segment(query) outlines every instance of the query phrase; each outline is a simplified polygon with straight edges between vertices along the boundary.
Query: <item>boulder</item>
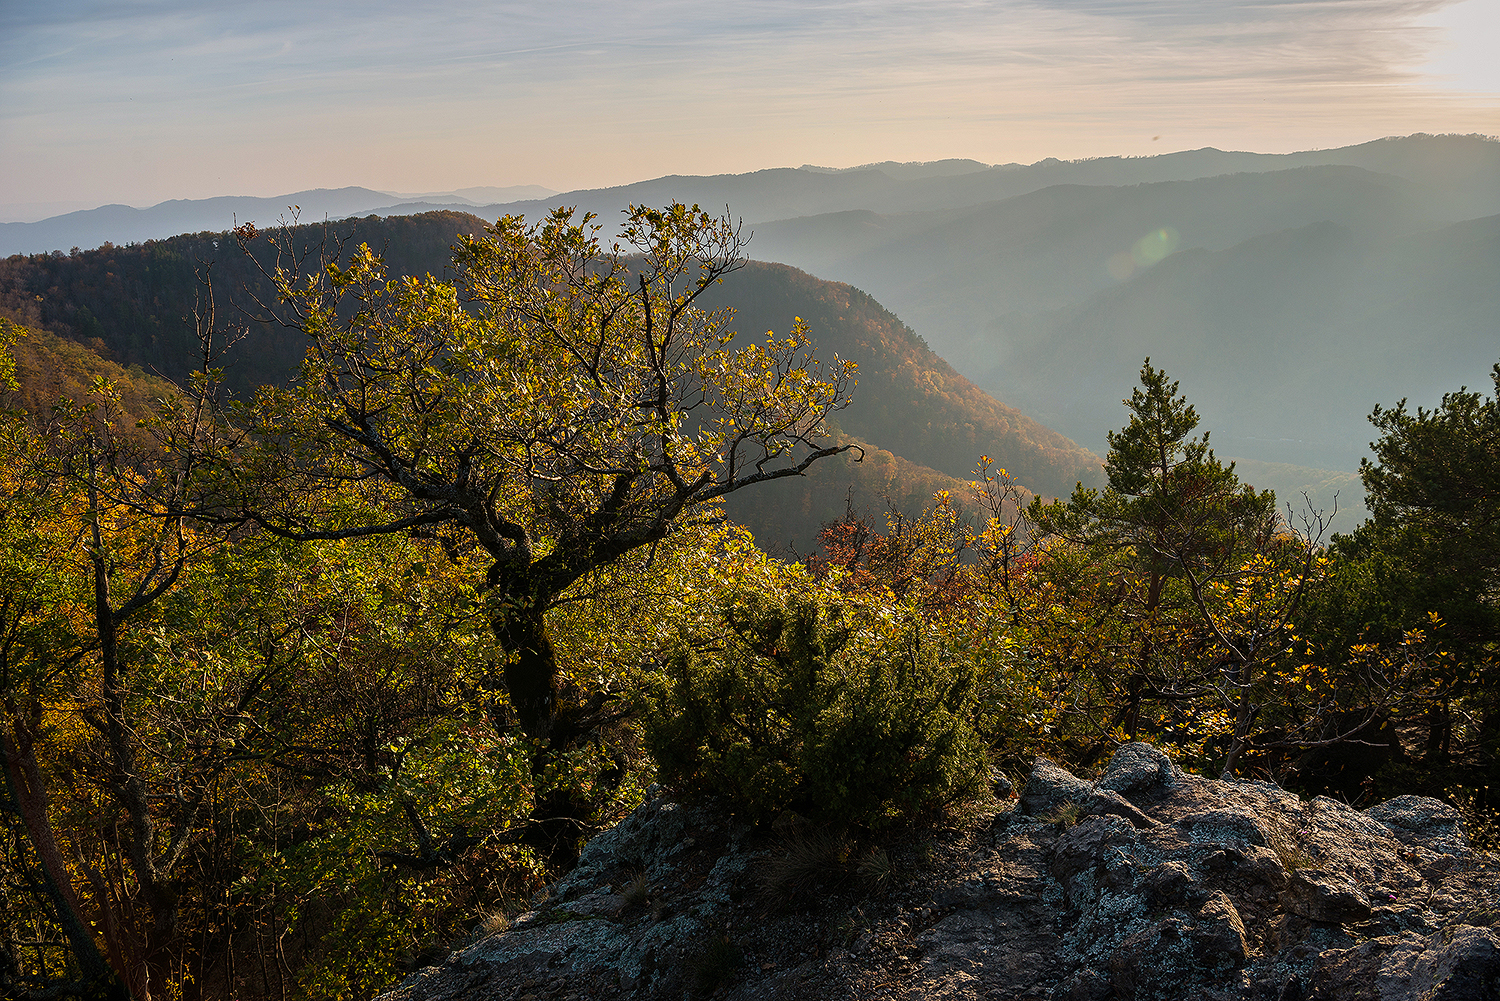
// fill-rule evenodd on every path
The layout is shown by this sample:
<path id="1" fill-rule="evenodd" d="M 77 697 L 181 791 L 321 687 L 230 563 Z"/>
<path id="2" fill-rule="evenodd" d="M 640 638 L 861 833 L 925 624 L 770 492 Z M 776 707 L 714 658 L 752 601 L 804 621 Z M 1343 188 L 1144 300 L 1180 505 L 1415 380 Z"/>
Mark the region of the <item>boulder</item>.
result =
<path id="1" fill-rule="evenodd" d="M 1182 987 L 1195 979 L 1197 960 L 1191 925 L 1181 917 L 1174 916 L 1158 920 L 1136 931 L 1120 942 L 1108 961 L 1110 980 L 1116 996 L 1124 1001 L 1140 1001 L 1181 996 Z"/>
<path id="2" fill-rule="evenodd" d="M 1288 912 L 1322 923 L 1341 923 L 1363 921 L 1371 917 L 1372 907 L 1367 895 L 1343 873 L 1300 868 L 1291 872 L 1287 887 L 1281 892 L 1280 902 Z"/>
<path id="3" fill-rule="evenodd" d="M 1066 832 L 1059 841 L 1054 856 L 1052 872 L 1064 885 L 1069 885 L 1081 872 L 1105 868 L 1119 857 L 1129 858 L 1139 838 L 1133 825 L 1121 817 L 1105 815 L 1088 817 Z"/>
<path id="4" fill-rule="evenodd" d="M 1128 797 L 1134 794 L 1149 793 L 1173 785 L 1182 773 L 1166 754 L 1148 744 L 1135 742 L 1125 744 L 1116 750 L 1095 785 L 1097 789 L 1111 791 Z"/>
<path id="5" fill-rule="evenodd" d="M 713 804 L 684 805 L 658 789 L 628 818 L 588 843 L 578 865 L 498 935 L 482 932 L 384 997 L 389 1001 L 488 1001 L 492 998 L 610 1001 L 665 1001 L 705 995 L 724 1001 L 910 1001 L 915 998 L 1067 998 L 1082 1001 L 1323 1001 L 1500 998 L 1500 930 L 1486 926 L 1500 913 L 1500 882 L 1490 860 L 1469 849 L 1454 810 L 1439 801 L 1405 796 L 1363 812 L 1326 797 L 1306 802 L 1268 782 L 1218 780 L 1185 773 L 1147 745 L 1128 744 L 1117 751 L 1096 783 L 1039 758 L 1016 805 L 968 825 L 887 834 L 843 861 L 814 852 L 821 889 L 792 901 L 768 896 L 767 863 L 816 834 L 801 820 L 753 829 Z"/>
<path id="6" fill-rule="evenodd" d="M 1181 860 L 1171 860 L 1150 871 L 1141 883 L 1141 891 L 1146 898 L 1149 907 L 1156 908 L 1184 905 L 1190 898 L 1201 892 L 1197 881 L 1187 863 Z"/>
<path id="7" fill-rule="evenodd" d="M 1245 925 L 1231 899 L 1223 891 L 1215 891 L 1197 911 L 1193 937 L 1196 958 L 1202 966 L 1209 969 L 1222 968 L 1241 968 L 1246 964 L 1249 950 Z"/>
<path id="8" fill-rule="evenodd" d="M 1157 823 L 1117 791 L 1096 789 L 1095 784 L 1076 777 L 1045 757 L 1038 757 L 1020 797 L 1020 807 L 1024 813 L 1033 816 L 1048 817 L 1067 804 L 1074 804 L 1086 815 L 1111 815 L 1123 817 L 1139 828 L 1149 827 Z"/>
<path id="9" fill-rule="evenodd" d="M 1405 794 L 1365 810 L 1366 816 L 1384 825 L 1405 845 L 1412 847 L 1422 847 L 1437 853 L 1460 855 L 1469 852 L 1468 842 L 1461 827 L 1461 816 L 1455 808 L 1441 800 Z"/>
<path id="10" fill-rule="evenodd" d="M 1347 949 L 1326 951 L 1318 957 L 1312 984 L 1312 998 L 1318 1001 L 1493 1001 L 1500 996 L 1500 933 L 1488 928 L 1457 926 L 1426 937 L 1413 932 L 1374 939 Z"/>
<path id="11" fill-rule="evenodd" d="M 1038 757 L 1034 763 L 1033 769 L 1020 795 L 1020 808 L 1023 813 L 1033 816 L 1045 817 L 1070 802 L 1081 804 L 1093 795 L 1093 787 L 1091 783 L 1075 776 L 1047 758 Z"/>

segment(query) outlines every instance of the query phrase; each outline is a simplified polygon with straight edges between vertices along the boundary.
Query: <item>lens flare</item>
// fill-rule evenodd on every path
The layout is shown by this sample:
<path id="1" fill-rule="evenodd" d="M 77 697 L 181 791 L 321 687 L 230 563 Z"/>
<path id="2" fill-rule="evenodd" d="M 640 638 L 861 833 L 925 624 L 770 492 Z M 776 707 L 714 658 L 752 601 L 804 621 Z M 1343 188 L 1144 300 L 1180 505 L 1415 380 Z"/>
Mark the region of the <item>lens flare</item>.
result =
<path id="1" fill-rule="evenodd" d="M 1132 260 L 1138 267 L 1145 268 L 1155 264 L 1169 255 L 1177 248 L 1180 238 L 1178 231 L 1168 226 L 1156 230 L 1139 239 L 1132 248 L 1131 253 Z"/>
<path id="2" fill-rule="evenodd" d="M 1108 258 L 1106 268 L 1111 277 L 1118 281 L 1126 281 L 1138 271 L 1151 267 L 1174 252 L 1180 244 L 1180 234 L 1174 227 L 1164 226 L 1149 233 L 1137 240 L 1129 251 L 1117 253 Z"/>

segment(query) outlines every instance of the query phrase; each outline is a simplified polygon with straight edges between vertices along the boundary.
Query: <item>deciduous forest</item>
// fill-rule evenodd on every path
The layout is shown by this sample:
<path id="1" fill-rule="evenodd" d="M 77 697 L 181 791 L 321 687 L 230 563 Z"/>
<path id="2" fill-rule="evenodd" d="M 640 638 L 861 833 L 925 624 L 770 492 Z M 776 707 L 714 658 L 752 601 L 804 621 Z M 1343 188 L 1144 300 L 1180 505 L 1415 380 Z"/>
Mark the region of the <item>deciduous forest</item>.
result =
<path id="1" fill-rule="evenodd" d="M 1477 839 L 1494 829 L 1500 721 L 1496 599 L 1500 565 L 1500 365 L 1426 410 L 1393 399 L 1370 415 L 1374 452 L 1361 471 L 1371 520 L 1343 536 L 1326 532 L 1327 513 L 1256 488 L 1218 456 L 1180 384 L 1145 358 L 1103 461 L 979 393 L 863 292 L 747 265 L 744 236 L 728 220 L 679 205 L 631 209 L 620 246 L 605 246 L 588 216 L 509 217 L 461 238 L 440 267 L 426 264 L 460 217 L 395 219 L 383 248 L 305 226 L 200 236 L 84 255 L 11 258 L 0 273 L 6 409 L 0 416 L 0 834 L 0 984 L 7 998 L 366 998 L 505 921 L 658 783 L 768 824 L 788 811 L 870 842 L 974 809 L 1040 754 L 1087 772 L 1126 740 L 1150 741 L 1188 769 L 1367 803 L 1410 792 L 1457 804 Z M 884 479 L 825 514 L 796 490 L 874 470 Z M 809 552 L 770 554 L 768 511 L 805 519 L 817 536 Z M 742 271 L 767 313 L 737 324 L 725 291 Z"/>

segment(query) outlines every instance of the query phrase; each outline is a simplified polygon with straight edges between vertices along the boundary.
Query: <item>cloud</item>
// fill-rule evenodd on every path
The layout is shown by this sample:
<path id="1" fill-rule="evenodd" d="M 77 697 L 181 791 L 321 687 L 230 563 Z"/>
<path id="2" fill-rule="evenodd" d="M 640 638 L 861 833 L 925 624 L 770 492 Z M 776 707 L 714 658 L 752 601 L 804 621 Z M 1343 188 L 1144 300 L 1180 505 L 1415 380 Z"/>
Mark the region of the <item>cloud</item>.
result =
<path id="1" fill-rule="evenodd" d="M 1140 152 L 1209 144 L 1269 149 L 1330 145 L 1404 131 L 1495 131 L 1472 122 L 1495 121 L 1496 95 L 1463 101 L 1443 92 L 1423 63 L 1448 30 L 1431 20 L 1452 5 L 1448 0 L 800 0 L 574 2 L 565 9 L 533 2 L 408 4 L 264 0 L 252 4 L 151 0 L 125 5 L 65 0 L 0 6 L 0 139 L 13 152 L 4 181 L 26 199 L 74 197 L 82 187 L 121 186 L 111 199 L 237 192 L 271 194 L 313 184 L 355 183 L 410 189 L 532 181 L 558 188 L 623 181 L 665 172 L 744 170 L 773 164 L 964 156 L 993 160 Z"/>

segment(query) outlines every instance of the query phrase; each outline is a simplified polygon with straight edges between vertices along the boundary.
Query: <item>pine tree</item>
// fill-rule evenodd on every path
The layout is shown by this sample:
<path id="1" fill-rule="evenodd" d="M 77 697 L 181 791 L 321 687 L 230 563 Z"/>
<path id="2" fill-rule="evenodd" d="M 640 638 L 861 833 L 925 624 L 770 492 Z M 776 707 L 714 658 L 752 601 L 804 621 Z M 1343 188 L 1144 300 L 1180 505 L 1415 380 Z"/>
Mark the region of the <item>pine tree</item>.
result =
<path id="1" fill-rule="evenodd" d="M 1093 562 L 1117 564 L 1119 609 L 1131 622 L 1134 639 L 1133 665 L 1115 721 L 1131 739 L 1139 734 L 1142 702 L 1183 692 L 1182 669 L 1160 638 L 1176 626 L 1213 629 L 1213 620 L 1205 621 L 1205 589 L 1241 574 L 1247 555 L 1272 547 L 1279 527 L 1274 494 L 1240 483 L 1233 464 L 1224 465 L 1209 448 L 1209 434 L 1191 436 L 1200 423 L 1197 413 L 1163 371 L 1153 368 L 1148 357 L 1140 370 L 1140 385 L 1124 403 L 1131 413 L 1127 426 L 1108 435 L 1107 486 L 1101 491 L 1078 486 L 1068 501 L 1033 502 L 1028 512 L 1040 536 L 1060 537 L 1091 552 Z"/>

